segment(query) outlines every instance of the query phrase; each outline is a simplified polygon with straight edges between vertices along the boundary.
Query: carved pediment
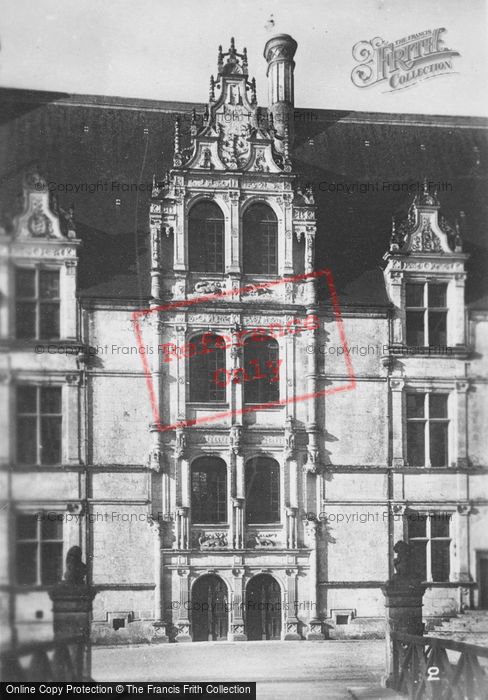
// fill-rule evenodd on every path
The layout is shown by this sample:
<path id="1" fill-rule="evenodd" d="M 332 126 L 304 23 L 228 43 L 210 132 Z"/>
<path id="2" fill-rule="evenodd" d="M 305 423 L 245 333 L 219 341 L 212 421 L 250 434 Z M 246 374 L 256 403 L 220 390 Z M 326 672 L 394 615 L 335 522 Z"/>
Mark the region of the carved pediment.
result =
<path id="1" fill-rule="evenodd" d="M 63 241 L 76 238 L 72 209 L 68 212 L 54 212 L 51 208 L 50 197 L 47 182 L 36 172 L 25 175 L 23 186 L 24 197 L 23 212 L 14 219 L 14 239 L 23 240 L 33 239 L 38 240 L 57 239 Z M 62 228 L 66 230 L 66 235 L 62 233 Z M 62 214 L 62 220 L 59 215 Z"/>

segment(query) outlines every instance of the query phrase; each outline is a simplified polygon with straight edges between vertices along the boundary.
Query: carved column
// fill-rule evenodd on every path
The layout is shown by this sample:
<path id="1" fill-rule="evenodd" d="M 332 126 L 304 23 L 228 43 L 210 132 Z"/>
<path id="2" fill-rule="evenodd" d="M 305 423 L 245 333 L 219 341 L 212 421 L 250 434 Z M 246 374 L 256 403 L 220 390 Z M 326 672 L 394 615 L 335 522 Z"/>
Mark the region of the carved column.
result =
<path id="1" fill-rule="evenodd" d="M 230 431 L 230 454 L 232 473 L 232 478 L 230 506 L 230 528 L 231 526 L 230 539 L 231 547 L 238 549 L 243 548 L 243 500 L 241 495 L 243 491 L 242 478 L 242 426 L 238 425 L 233 425 Z"/>
<path id="2" fill-rule="evenodd" d="M 61 273 L 60 283 L 61 307 L 62 311 L 61 326 L 61 337 L 68 339 L 77 339 L 77 315 L 72 305 L 76 297 L 77 285 L 77 259 L 72 259 L 65 262 L 64 276 Z"/>
<path id="3" fill-rule="evenodd" d="M 288 549 L 297 549 L 297 514 L 298 510 L 297 507 L 287 507 L 286 510 L 287 521 L 286 521 L 287 532 L 286 530 L 287 543 L 286 545 Z"/>
<path id="4" fill-rule="evenodd" d="M 243 570 L 239 568 L 232 569 L 233 579 L 233 586 L 231 612 L 230 631 L 228 635 L 229 641 L 247 641 L 247 637 L 245 633 L 243 614 Z"/>
<path id="5" fill-rule="evenodd" d="M 187 642 L 192 641 L 190 633 L 190 621 L 188 613 L 190 606 L 189 583 L 189 569 L 178 569 L 179 583 L 180 581 L 179 592 L 179 612 L 178 619 L 176 623 L 178 630 L 175 640 L 177 642 Z"/>
<path id="6" fill-rule="evenodd" d="M 404 335 L 403 331 L 405 322 L 405 287 L 403 283 L 403 272 L 396 270 L 391 270 L 389 277 L 389 293 L 391 302 L 395 308 L 395 312 L 392 320 L 391 337 L 394 344 L 403 344 L 404 340 Z"/>
<path id="7" fill-rule="evenodd" d="M 176 363 L 177 400 L 177 404 L 176 408 L 178 421 L 186 419 L 186 361 L 184 355 L 179 353 Z M 184 348 L 186 341 L 186 324 L 180 324 L 175 326 L 176 336 L 176 344 L 177 348 Z"/>
<path id="8" fill-rule="evenodd" d="M 226 248 L 228 251 L 227 272 L 240 274 L 241 270 L 240 255 L 239 218 L 239 204 L 240 194 L 239 190 L 229 190 L 230 218 L 229 226 L 230 232 L 230 237 L 226 241 Z"/>
<path id="9" fill-rule="evenodd" d="M 308 540 L 308 544 L 310 548 L 309 571 L 309 576 L 310 618 L 308 624 L 308 631 L 306 634 L 306 639 L 311 640 L 320 640 L 325 638 L 322 630 L 323 626 L 322 622 L 319 616 L 318 605 L 318 579 L 319 575 L 318 548 L 318 539 L 320 522 L 316 519 L 311 519 L 306 521 L 306 525 Z"/>
<path id="10" fill-rule="evenodd" d="M 470 562 L 469 553 L 470 549 L 469 536 L 469 517 L 473 510 L 471 504 L 467 503 L 457 505 L 456 524 L 456 542 L 457 564 L 457 580 L 461 582 L 469 582 L 473 579 L 470 574 Z M 469 600 L 460 602 L 469 606 Z"/>
<path id="11" fill-rule="evenodd" d="M 188 549 L 190 540 L 189 533 L 189 511 L 191 494 L 190 485 L 190 472 L 188 459 L 186 457 L 186 435 L 183 428 L 177 428 L 176 432 L 175 455 L 175 461 L 177 484 L 177 508 L 175 516 L 175 541 L 173 545 L 174 549 Z"/>
<path id="12" fill-rule="evenodd" d="M 232 498 L 233 518 L 234 528 L 233 532 L 232 545 L 234 549 L 244 549 L 244 499 L 240 498 Z"/>
<path id="13" fill-rule="evenodd" d="M 161 273 L 160 267 L 161 263 L 161 216 L 151 212 L 155 205 L 151 205 L 150 224 L 151 261 L 151 297 L 155 300 L 159 300 L 161 295 L 160 277 Z"/>
<path id="14" fill-rule="evenodd" d="M 169 641 L 166 632 L 166 624 L 163 618 L 164 603 L 163 598 L 162 571 L 162 561 L 161 550 L 162 546 L 161 527 L 160 521 L 156 518 L 149 517 L 148 522 L 153 540 L 154 572 L 155 587 L 154 592 L 154 605 L 153 642 L 164 643 Z"/>
<path id="15" fill-rule="evenodd" d="M 283 223 L 284 231 L 284 256 L 283 275 L 294 275 L 293 256 L 293 219 L 292 214 L 293 210 L 292 206 L 293 196 L 292 192 L 284 192 L 283 197 L 284 219 Z"/>
<path id="16" fill-rule="evenodd" d="M 467 393 L 469 389 L 469 385 L 468 381 L 461 380 L 456 382 L 456 440 L 457 466 L 465 469 L 468 465 L 467 436 Z"/>
<path id="17" fill-rule="evenodd" d="M 399 378 L 390 378 L 389 383 L 389 388 L 391 392 L 391 407 L 390 426 L 392 437 L 392 466 L 400 467 L 405 465 L 404 452 L 404 444 L 403 435 L 404 431 L 403 408 L 403 398 L 404 380 Z"/>
<path id="18" fill-rule="evenodd" d="M 298 633 L 298 619 L 296 615 L 297 605 L 297 587 L 296 582 L 298 573 L 298 569 L 294 568 L 287 568 L 286 573 L 287 578 L 286 581 L 287 586 L 286 593 L 286 599 L 287 607 L 286 611 L 285 628 L 283 636 L 283 640 L 295 640 L 302 639 Z"/>
<path id="19" fill-rule="evenodd" d="M 452 335 L 451 339 L 448 336 L 448 345 L 454 346 L 459 345 L 464 346 L 466 343 L 466 318 L 465 295 L 465 287 L 466 273 L 456 273 L 454 285 L 448 292 L 451 291 L 452 304 L 450 308 Z"/>
<path id="20" fill-rule="evenodd" d="M 80 464 L 80 381 L 81 375 L 77 373 L 65 375 L 66 383 L 65 396 L 66 404 L 63 410 L 64 416 L 64 437 L 65 453 L 62 460 L 69 464 Z"/>
<path id="21" fill-rule="evenodd" d="M 188 257 L 187 252 L 187 245 L 185 233 L 184 190 L 181 176 L 176 176 L 174 185 L 175 207 L 176 216 L 175 220 L 174 237 L 174 271 L 184 275 L 185 276 L 188 269 L 187 261 Z"/>

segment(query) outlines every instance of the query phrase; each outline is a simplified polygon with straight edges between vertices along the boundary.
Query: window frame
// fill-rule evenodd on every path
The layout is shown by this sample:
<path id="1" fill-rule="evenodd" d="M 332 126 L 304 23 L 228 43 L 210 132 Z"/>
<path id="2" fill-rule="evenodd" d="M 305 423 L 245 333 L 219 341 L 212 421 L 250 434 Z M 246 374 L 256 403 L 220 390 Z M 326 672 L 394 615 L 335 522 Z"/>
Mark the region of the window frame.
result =
<path id="1" fill-rule="evenodd" d="M 15 461 L 16 465 L 25 468 L 57 468 L 63 464 L 63 450 L 64 446 L 63 435 L 64 422 L 63 401 L 63 390 L 61 384 L 51 384 L 39 383 L 19 382 L 15 387 Z M 42 461 L 42 435 L 43 433 L 42 422 L 43 417 L 60 417 L 59 426 L 60 459 L 59 462 L 49 463 Z M 20 460 L 18 447 L 20 436 L 19 417 L 35 417 L 35 432 L 36 462 L 25 462 Z M 46 388 L 59 390 L 60 406 L 60 411 L 55 413 L 43 413 L 41 410 L 41 391 Z M 19 412 L 19 396 L 18 391 L 22 388 L 31 388 L 36 390 L 36 409 L 34 413 L 29 411 Z"/>
<path id="2" fill-rule="evenodd" d="M 48 588 L 58 582 L 45 582 L 42 577 L 43 569 L 43 545 L 54 543 L 60 545 L 60 574 L 62 575 L 65 557 L 65 533 L 63 512 L 50 509 L 30 510 L 19 509 L 15 511 L 14 529 L 15 535 L 15 565 L 14 569 L 15 573 L 15 585 L 22 588 Z M 19 579 L 19 545 L 24 544 L 36 544 L 35 557 L 35 581 L 31 583 L 22 583 Z M 43 516 L 46 516 L 50 514 L 56 516 L 52 519 L 60 522 L 61 528 L 61 536 L 57 538 L 43 538 L 42 531 Z M 35 520 L 36 530 L 34 538 L 19 538 L 19 533 L 18 520 L 19 516 L 32 516 Z"/>
<path id="3" fill-rule="evenodd" d="M 245 520 L 245 525 L 251 527 L 262 527 L 277 526 L 281 525 L 282 519 L 282 486 L 281 482 L 282 470 L 281 464 L 275 458 L 268 455 L 255 455 L 246 460 L 244 477 L 245 487 L 245 510 L 244 514 Z M 258 462 L 261 460 L 269 465 L 268 469 L 273 468 L 277 470 L 276 489 L 276 512 L 271 511 L 272 514 L 277 516 L 277 519 L 261 520 L 253 522 L 249 520 L 249 503 L 254 499 L 250 499 L 250 495 L 251 489 L 248 485 L 248 470 L 252 468 L 250 465 L 254 462 Z M 271 493 L 267 493 L 268 496 L 271 500 Z M 274 462 L 273 466 L 270 462 Z"/>
<path id="4" fill-rule="evenodd" d="M 406 462 L 409 467 L 440 468 L 444 468 L 449 466 L 451 453 L 451 423 L 452 423 L 450 406 L 451 392 L 444 390 L 416 390 L 408 389 L 405 394 L 405 448 Z M 430 426 L 433 424 L 442 424 L 447 426 L 445 450 L 446 452 L 446 463 L 442 465 L 433 465 L 431 458 L 431 435 Z M 409 458 L 409 425 L 424 423 L 424 464 L 411 464 Z M 423 409 L 425 414 L 421 417 L 408 417 L 408 398 L 411 394 L 416 396 L 423 395 L 424 399 Z M 431 396 L 444 396 L 446 399 L 446 417 L 431 417 Z"/>
<path id="5" fill-rule="evenodd" d="M 192 525 L 204 527 L 214 525 L 223 526 L 228 525 L 228 503 L 229 499 L 228 488 L 228 468 L 224 459 L 217 455 L 201 455 L 193 460 L 190 466 L 190 482 L 191 486 L 190 507 L 190 514 Z M 208 473 L 212 466 L 211 459 L 217 464 L 223 478 L 223 487 L 224 499 L 222 509 L 223 515 L 222 519 L 219 519 L 219 513 L 218 490 L 216 492 L 216 496 L 217 500 L 216 505 L 217 519 L 213 519 L 203 520 L 195 518 L 195 507 L 194 500 L 195 492 L 193 486 L 194 474 L 199 472 Z M 199 462 L 207 462 L 206 470 L 198 469 Z M 216 474 L 216 482 L 220 474 Z"/>
<path id="6" fill-rule="evenodd" d="M 405 513 L 405 528 L 404 532 L 406 541 L 410 544 L 415 541 L 426 543 L 425 549 L 426 563 L 426 577 L 423 582 L 441 584 L 449 583 L 452 579 L 453 569 L 452 563 L 453 551 L 452 545 L 453 541 L 452 529 L 453 515 L 450 511 L 450 518 L 447 520 L 449 528 L 449 532 L 448 536 L 432 536 L 432 523 L 435 519 L 436 511 L 428 510 L 410 510 Z M 434 580 L 432 576 L 432 541 L 449 541 L 449 549 L 448 566 L 449 570 L 447 578 L 440 580 Z M 409 528 L 409 518 L 413 515 L 425 518 L 426 527 L 425 532 L 425 536 L 410 537 Z"/>
<path id="7" fill-rule="evenodd" d="M 188 269 L 190 273 L 197 274 L 206 274 L 221 275 L 225 273 L 226 265 L 226 232 L 225 217 L 224 213 L 218 204 L 212 201 L 206 200 L 201 200 L 193 203 L 188 213 L 187 240 L 188 238 Z M 203 252 L 204 262 L 203 269 L 195 269 L 193 263 L 191 251 L 193 250 L 192 242 L 194 235 L 199 235 L 204 239 L 199 241 L 200 248 Z M 211 217 L 200 217 L 192 216 L 192 213 L 200 207 L 209 206 L 209 205 L 219 212 L 221 216 Z M 219 268 L 216 264 L 212 266 L 219 269 L 210 269 L 209 262 L 212 247 L 216 249 L 213 252 L 214 262 L 216 263 L 218 258 L 221 258 L 221 264 Z M 218 233 L 214 230 L 208 230 L 207 223 L 212 221 L 215 229 L 215 223 L 218 222 L 221 229 Z M 198 231 L 192 228 L 198 224 Z M 221 237 L 217 241 L 217 235 Z M 213 244 L 209 243 L 212 238 Z"/>
<path id="8" fill-rule="evenodd" d="M 242 214 L 241 223 L 242 238 L 241 251 L 241 267 L 244 275 L 254 276 L 275 277 L 279 275 L 279 221 L 278 216 L 269 202 L 255 201 L 248 205 Z M 253 233 L 253 242 L 258 238 L 261 242 L 260 255 L 266 262 L 266 270 L 256 271 L 249 270 L 249 259 L 247 254 L 250 250 L 248 240 L 248 235 L 245 228 L 251 224 L 255 227 L 259 229 L 259 233 Z M 249 215 L 253 208 L 258 208 L 261 207 L 266 207 L 270 212 L 272 216 L 269 220 L 261 219 L 258 221 L 248 221 Z M 271 225 L 273 228 L 274 244 L 271 256 L 269 243 L 271 235 L 270 229 Z M 266 235 L 266 246 L 264 245 L 264 238 Z M 256 261 L 254 256 L 252 262 Z M 273 266 L 269 262 L 274 262 Z M 266 247 L 266 255 L 264 249 Z"/>
<path id="9" fill-rule="evenodd" d="M 16 340 L 25 341 L 31 340 L 56 341 L 62 339 L 61 316 L 61 307 L 62 303 L 61 290 L 61 266 L 40 264 L 36 265 L 27 265 L 15 263 L 13 271 L 13 287 L 15 291 L 13 298 L 13 334 Z M 27 304 L 28 302 L 34 306 L 35 320 L 35 332 L 33 336 L 21 337 L 18 333 L 18 304 Z M 54 335 L 45 335 L 41 334 L 41 311 L 43 305 L 57 305 L 58 322 L 58 333 Z M 34 296 L 30 297 L 18 296 L 17 291 L 17 270 L 34 272 Z M 41 296 L 41 276 L 43 272 L 53 272 L 57 273 L 58 286 L 58 296 L 51 298 Z"/>
<path id="10" fill-rule="evenodd" d="M 423 343 L 420 347 L 449 347 L 449 308 L 447 299 L 448 295 L 449 283 L 447 280 L 418 280 L 413 279 L 405 281 L 405 342 L 408 347 L 419 347 L 408 342 L 408 316 L 409 312 L 422 312 L 423 318 Z M 430 340 L 430 313 L 444 313 L 445 321 L 445 333 L 446 337 L 444 345 L 438 344 L 431 344 Z M 443 286 L 445 289 L 445 306 L 429 306 L 429 286 Z M 407 287 L 411 286 L 423 287 L 423 295 L 422 306 L 409 306 L 407 302 Z"/>
<path id="11" fill-rule="evenodd" d="M 214 372 L 220 369 L 227 371 L 227 346 L 224 336 L 215 331 L 210 330 L 197 333 L 189 338 L 188 345 L 195 344 L 198 340 L 201 344 L 201 339 L 205 336 L 209 337 L 212 336 L 220 339 L 222 343 L 222 347 L 207 353 L 196 353 L 193 357 L 189 356 L 187 360 L 187 376 L 188 380 L 187 403 L 198 405 L 202 404 L 209 405 L 220 405 L 227 404 L 228 400 L 227 390 L 229 383 L 227 380 L 227 373 L 221 380 L 226 382 L 225 388 L 218 386 L 215 380 L 215 374 L 213 380 L 209 379 L 207 387 L 207 395 L 211 390 L 210 385 L 212 381 L 215 381 L 215 387 L 214 391 L 221 393 L 221 398 L 211 399 L 197 399 L 192 395 L 193 387 L 193 379 L 192 374 L 197 368 L 192 364 L 195 357 L 200 357 L 208 362 L 209 358 L 213 355 L 215 359 L 215 365 Z M 222 353 L 223 359 L 222 365 L 218 367 L 217 355 Z"/>
<path id="12" fill-rule="evenodd" d="M 243 405 L 275 408 L 279 406 L 281 392 L 280 387 L 281 381 L 280 370 L 282 366 L 283 359 L 280 360 L 281 348 L 277 339 L 267 335 L 262 336 L 256 332 L 252 332 L 244 339 L 242 351 L 243 385 Z M 262 397 L 255 401 L 248 400 L 252 381 L 262 382 L 254 386 L 262 387 L 266 386 L 266 391 L 275 390 L 276 398 L 271 398 L 267 397 L 263 399 Z M 264 354 L 264 345 L 267 345 L 268 352 L 267 359 L 261 363 L 259 357 L 246 357 L 250 346 L 254 343 L 257 348 L 262 349 Z M 269 362 L 277 362 L 277 381 L 272 380 L 274 372 Z M 264 382 L 264 378 L 255 378 L 258 372 L 267 376 L 268 380 L 265 386 Z M 248 365 L 253 361 L 259 363 L 248 372 Z M 276 358 L 270 357 L 269 351 L 272 346 Z"/>

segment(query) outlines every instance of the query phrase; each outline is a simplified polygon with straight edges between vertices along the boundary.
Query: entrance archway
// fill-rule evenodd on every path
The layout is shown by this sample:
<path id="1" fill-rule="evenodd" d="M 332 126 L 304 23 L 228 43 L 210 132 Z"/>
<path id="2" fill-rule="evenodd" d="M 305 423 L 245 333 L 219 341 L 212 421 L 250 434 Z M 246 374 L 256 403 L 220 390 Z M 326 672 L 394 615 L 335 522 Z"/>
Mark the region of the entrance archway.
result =
<path id="1" fill-rule="evenodd" d="M 193 641 L 218 641 L 227 640 L 228 624 L 228 601 L 227 588 L 223 580 L 217 575 L 209 574 L 201 577 L 195 581 L 192 590 L 191 606 L 192 614 L 192 631 Z"/>
<path id="2" fill-rule="evenodd" d="M 280 585 L 270 574 L 260 574 L 253 577 L 246 586 L 246 631 L 248 640 L 273 640 L 280 639 L 281 633 L 282 606 Z"/>

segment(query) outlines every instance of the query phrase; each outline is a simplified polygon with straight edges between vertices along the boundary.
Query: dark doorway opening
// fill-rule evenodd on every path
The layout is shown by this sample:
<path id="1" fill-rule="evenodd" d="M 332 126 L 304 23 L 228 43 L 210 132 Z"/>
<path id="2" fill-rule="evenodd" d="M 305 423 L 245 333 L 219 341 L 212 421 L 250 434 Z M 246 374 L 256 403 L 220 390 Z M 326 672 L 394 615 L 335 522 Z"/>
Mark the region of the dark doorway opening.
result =
<path id="1" fill-rule="evenodd" d="M 220 641 L 227 640 L 228 624 L 228 603 L 227 588 L 224 582 L 219 576 L 208 574 L 200 578 L 194 583 L 192 591 L 192 623 L 193 641 Z"/>
<path id="2" fill-rule="evenodd" d="M 281 638 L 281 622 L 282 612 L 281 591 L 278 583 L 270 574 L 259 574 L 250 580 L 246 589 L 246 631 L 248 640 L 276 640 Z"/>

